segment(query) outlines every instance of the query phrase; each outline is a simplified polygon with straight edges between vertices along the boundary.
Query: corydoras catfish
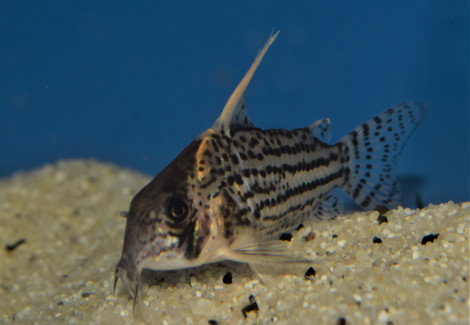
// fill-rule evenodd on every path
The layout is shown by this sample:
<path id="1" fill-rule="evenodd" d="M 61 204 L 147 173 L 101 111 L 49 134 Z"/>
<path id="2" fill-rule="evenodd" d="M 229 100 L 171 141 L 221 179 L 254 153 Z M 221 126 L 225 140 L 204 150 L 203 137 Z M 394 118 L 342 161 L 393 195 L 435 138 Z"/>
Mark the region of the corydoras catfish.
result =
<path id="1" fill-rule="evenodd" d="M 329 119 L 320 119 L 309 126 L 292 130 L 276 129 L 265 130 L 255 127 L 249 118 L 245 106 L 245 93 L 254 73 L 268 49 L 277 36 L 272 35 L 228 100 L 220 116 L 211 127 L 193 140 L 176 158 L 133 198 L 128 214 L 122 256 L 116 268 L 116 281 L 120 278 L 125 282 L 132 296 L 137 299 L 142 269 L 163 270 L 175 270 L 225 260 L 247 263 L 257 272 L 269 265 L 296 261 L 295 255 L 279 244 L 278 235 L 296 227 L 306 219 L 334 218 L 337 201 L 328 193 L 336 188 L 342 189 L 363 209 L 394 208 L 401 202 L 394 175 L 394 165 L 402 148 L 423 117 L 424 105 L 416 102 L 403 103 L 388 109 L 344 136 L 338 143 L 331 145 L 325 141 L 329 132 Z"/>

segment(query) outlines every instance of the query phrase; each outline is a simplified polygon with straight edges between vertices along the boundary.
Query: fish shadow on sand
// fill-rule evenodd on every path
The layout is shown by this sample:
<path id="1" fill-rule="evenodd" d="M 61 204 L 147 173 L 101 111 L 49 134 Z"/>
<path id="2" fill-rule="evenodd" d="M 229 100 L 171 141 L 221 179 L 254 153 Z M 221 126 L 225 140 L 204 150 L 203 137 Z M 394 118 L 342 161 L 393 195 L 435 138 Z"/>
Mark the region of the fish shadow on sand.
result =
<path id="1" fill-rule="evenodd" d="M 209 283 L 209 279 L 214 278 L 218 279 L 217 284 L 227 286 L 249 280 L 257 279 L 256 275 L 253 273 L 248 264 L 244 264 L 230 261 L 224 261 L 191 268 L 183 269 L 175 271 L 155 271 L 148 269 L 144 269 L 142 273 L 142 283 L 144 286 L 144 294 L 145 296 L 145 291 L 155 286 L 161 289 L 166 289 L 172 287 L 176 287 L 187 286 L 192 287 L 194 283 L 207 284 Z M 232 280 L 231 283 L 224 283 L 224 276 L 228 274 L 230 272 Z"/>

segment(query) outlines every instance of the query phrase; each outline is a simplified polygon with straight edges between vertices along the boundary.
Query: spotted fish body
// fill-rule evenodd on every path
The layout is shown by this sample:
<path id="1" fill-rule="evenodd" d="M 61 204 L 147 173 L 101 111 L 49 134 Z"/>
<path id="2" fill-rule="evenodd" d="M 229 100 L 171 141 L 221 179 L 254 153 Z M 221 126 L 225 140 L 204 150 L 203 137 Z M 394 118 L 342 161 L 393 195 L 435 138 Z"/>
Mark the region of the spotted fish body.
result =
<path id="1" fill-rule="evenodd" d="M 116 268 L 116 281 L 120 278 L 125 282 L 134 298 L 138 295 L 140 273 L 143 269 L 166 270 L 186 268 L 223 260 L 231 260 L 248 263 L 255 270 L 260 270 L 263 265 L 296 261 L 293 254 L 275 240 L 279 234 L 292 229 L 308 218 L 333 218 L 337 202 L 328 194 L 335 188 L 341 188 L 365 209 L 392 208 L 399 204 L 399 194 L 396 188 L 393 167 L 405 142 L 421 121 L 424 109 L 422 103 L 404 103 L 391 108 L 353 130 L 334 145 L 328 145 L 329 119 L 319 120 L 308 127 L 291 130 L 275 129 L 263 130 L 255 127 L 248 118 L 244 103 L 245 91 L 259 63 L 278 34 L 274 34 L 269 40 L 229 99 L 222 113 L 213 126 L 198 137 L 168 166 L 133 198 L 128 214 L 122 256 Z"/>

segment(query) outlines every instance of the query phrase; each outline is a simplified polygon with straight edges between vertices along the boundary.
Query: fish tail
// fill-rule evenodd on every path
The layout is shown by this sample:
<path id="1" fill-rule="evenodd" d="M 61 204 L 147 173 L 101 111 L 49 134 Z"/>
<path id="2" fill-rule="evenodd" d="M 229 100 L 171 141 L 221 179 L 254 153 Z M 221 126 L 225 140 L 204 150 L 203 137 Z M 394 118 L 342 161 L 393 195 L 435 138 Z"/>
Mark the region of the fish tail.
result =
<path id="1" fill-rule="evenodd" d="M 424 115 L 425 104 L 417 102 L 409 102 L 400 104 L 390 108 L 367 122 L 362 124 L 342 138 L 340 142 L 341 152 L 345 178 L 342 188 L 357 204 L 366 209 L 393 208 L 401 204 L 400 194 L 397 188 L 396 177 L 394 173 L 395 164 L 406 142 L 420 123 Z"/>

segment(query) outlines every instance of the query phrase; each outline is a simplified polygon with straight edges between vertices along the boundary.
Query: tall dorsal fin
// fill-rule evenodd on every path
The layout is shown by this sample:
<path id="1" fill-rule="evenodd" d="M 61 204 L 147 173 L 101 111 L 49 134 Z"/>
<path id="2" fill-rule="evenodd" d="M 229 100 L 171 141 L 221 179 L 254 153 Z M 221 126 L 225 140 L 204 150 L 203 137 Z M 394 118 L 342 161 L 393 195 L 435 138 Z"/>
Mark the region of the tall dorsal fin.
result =
<path id="1" fill-rule="evenodd" d="M 245 104 L 245 96 L 246 90 L 256 70 L 268 49 L 274 41 L 279 33 L 279 31 L 274 34 L 272 34 L 261 51 L 258 54 L 250 68 L 229 98 L 221 114 L 215 122 L 212 128 L 216 133 L 224 133 L 225 135 L 230 136 L 230 128 L 236 126 L 248 127 L 253 126 L 247 115 Z"/>

